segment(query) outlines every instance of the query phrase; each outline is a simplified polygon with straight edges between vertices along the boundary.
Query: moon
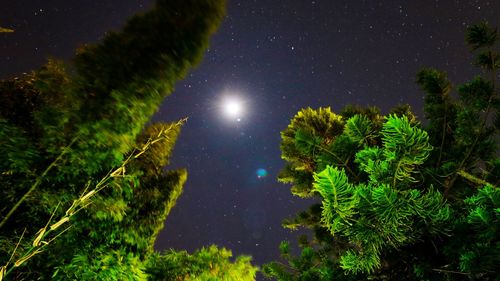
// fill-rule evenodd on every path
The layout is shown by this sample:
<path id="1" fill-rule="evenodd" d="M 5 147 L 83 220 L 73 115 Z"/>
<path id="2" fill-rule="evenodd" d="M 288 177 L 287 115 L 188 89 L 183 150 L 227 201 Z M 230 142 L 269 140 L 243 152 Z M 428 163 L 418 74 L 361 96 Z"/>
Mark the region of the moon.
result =
<path id="1" fill-rule="evenodd" d="M 224 116 L 230 120 L 234 121 L 239 122 L 241 121 L 243 116 L 245 113 L 245 105 L 244 100 L 239 97 L 235 95 L 233 96 L 227 96 L 223 98 L 222 103 L 221 105 Z"/>
<path id="2" fill-rule="evenodd" d="M 231 117 L 235 117 L 239 116 L 242 112 L 243 107 L 242 106 L 241 102 L 237 100 L 229 100 L 225 102 L 224 106 L 224 110 L 227 116 Z"/>

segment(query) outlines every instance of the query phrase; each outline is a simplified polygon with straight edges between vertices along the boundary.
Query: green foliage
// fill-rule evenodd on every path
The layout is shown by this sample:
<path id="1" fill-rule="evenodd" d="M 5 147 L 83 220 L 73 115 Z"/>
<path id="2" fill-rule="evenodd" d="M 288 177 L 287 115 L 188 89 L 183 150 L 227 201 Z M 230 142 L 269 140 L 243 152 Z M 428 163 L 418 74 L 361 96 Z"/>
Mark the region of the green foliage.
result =
<path id="1" fill-rule="evenodd" d="M 362 170 L 369 174 L 369 181 L 356 185 L 349 183 L 348 177 L 344 171 L 329 166 L 323 171 L 314 175 L 314 187 L 319 193 L 323 201 L 322 221 L 331 232 L 333 236 L 344 235 L 351 245 L 355 245 L 354 249 L 348 250 L 340 259 L 340 266 L 347 271 L 372 273 L 380 267 L 380 256 L 383 250 L 392 247 L 396 249 L 415 242 L 420 239 L 426 234 L 437 234 L 440 229 L 444 232 L 444 225 L 450 219 L 450 210 L 439 193 L 430 189 L 423 194 L 419 189 L 406 189 L 406 182 L 416 182 L 411 176 L 414 167 L 424 162 L 430 150 L 425 132 L 410 125 L 406 116 L 401 117 L 389 116 L 382 130 L 383 148 L 367 147 L 356 154 L 356 162 L 360 164 Z M 426 229 L 425 234 L 422 228 Z"/>
<path id="2" fill-rule="evenodd" d="M 137 169 L 143 170 L 151 175 L 157 175 L 162 173 L 162 169 L 169 164 L 169 156 L 171 153 L 178 135 L 180 132 L 180 127 L 175 125 L 175 123 L 170 124 L 162 123 L 154 123 L 145 128 L 145 129 L 138 137 L 138 143 L 146 143 L 147 139 L 155 136 L 162 132 L 168 132 L 168 134 L 164 140 L 162 140 L 162 145 L 154 145 L 146 151 L 144 155 L 137 161 Z"/>
<path id="3" fill-rule="evenodd" d="M 149 262 L 153 259 L 168 259 L 168 265 L 182 271 L 171 272 L 172 280 L 183 280 L 185 273 L 193 274 L 192 280 L 209 280 L 204 278 L 227 278 L 221 280 L 252 280 L 256 271 L 248 257 L 238 257 L 231 263 L 229 251 L 213 247 L 201 250 L 192 256 L 184 252 L 169 252 L 165 257 L 154 252 L 153 245 L 171 209 L 180 195 L 187 176 L 187 170 L 165 170 L 183 121 L 175 123 L 158 123 L 144 127 L 164 98 L 172 92 L 174 84 L 199 63 L 212 35 L 225 15 L 225 0 L 190 0 L 184 1 L 158 0 L 151 10 L 130 18 L 122 31 L 108 34 L 101 43 L 86 46 L 78 51 L 72 66 L 66 67 L 62 62 L 51 59 L 41 69 L 17 78 L 0 82 L 0 177 L 2 181 L 0 194 L 0 279 L 8 280 L 160 280 L 150 276 L 154 272 L 162 272 L 167 264 Z M 65 69 L 76 69 L 72 73 Z"/>
<path id="4" fill-rule="evenodd" d="M 488 81 L 483 78 L 479 76 L 472 81 L 461 86 L 458 90 L 462 102 L 467 105 L 478 111 L 485 110 L 490 103 L 490 98 L 493 92 L 494 87 L 491 81 Z"/>
<path id="5" fill-rule="evenodd" d="M 346 125 L 346 118 L 331 112 L 331 108 L 322 108 L 315 110 L 308 108 L 300 111 L 292 120 L 288 128 L 281 132 L 282 140 L 281 147 L 283 159 L 287 161 L 287 165 L 279 175 L 278 180 L 284 183 L 292 183 L 292 194 L 302 197 L 312 197 L 312 189 L 313 173 L 322 170 L 329 164 L 333 163 L 351 168 L 354 154 L 357 148 L 362 145 L 377 142 L 377 136 L 374 131 L 380 121 L 377 112 L 369 111 L 364 112 L 360 109 L 352 107 L 344 114 L 356 116 Z M 348 129 L 344 130 L 345 125 Z"/>
<path id="6" fill-rule="evenodd" d="M 25 173 L 37 158 L 37 152 L 28 141 L 25 133 L 17 127 L 10 125 L 4 120 L 0 118 L 0 169 L 2 172 L 2 176 L 7 176 L 8 174 L 21 173 Z"/>
<path id="7" fill-rule="evenodd" d="M 250 264 L 251 258 L 246 256 L 238 256 L 232 264 L 229 260 L 232 256 L 231 251 L 213 246 L 201 249 L 190 255 L 184 251 L 169 251 L 162 254 L 155 254 L 149 257 L 146 270 L 150 276 L 150 280 L 167 281 L 171 280 L 200 281 L 231 281 L 235 280 L 242 281 L 246 281 L 255 280 L 255 276 L 257 269 Z"/>
<path id="8" fill-rule="evenodd" d="M 497 32 L 484 22 L 468 29 L 467 41 L 473 50 L 477 52 L 476 62 L 486 73 L 458 87 L 458 98 L 453 98 L 452 92 L 454 88 L 444 72 L 432 69 L 424 69 L 417 74 L 417 82 L 425 92 L 424 107 L 426 122 L 422 128 L 408 105 L 396 106 L 383 120 L 375 107 L 363 108 L 348 106 L 341 111 L 337 129 L 329 133 L 311 129 L 328 124 L 324 109 L 301 111 L 282 133 L 282 152 L 286 165 L 281 175 L 284 183 L 292 183 L 292 193 L 303 196 L 317 196 L 322 202 L 321 206 L 314 204 L 307 210 L 284 222 L 285 227 L 296 229 L 302 226 L 314 230 L 311 241 L 301 238 L 302 255 L 294 257 L 287 244 L 280 246 L 282 257 L 288 263 L 272 262 L 263 267 L 266 277 L 282 280 L 498 280 L 500 259 L 499 209 L 500 159 L 498 155 L 499 101 L 496 72 L 499 67 L 497 45 Z M 337 116 L 329 111 L 327 116 Z"/>
<path id="9" fill-rule="evenodd" d="M 374 139 L 374 133 L 371 120 L 369 120 L 367 116 L 358 114 L 357 114 L 352 117 L 348 119 L 345 125 L 345 134 L 349 138 L 351 142 L 359 144 L 369 143 L 369 139 Z"/>
<path id="10" fill-rule="evenodd" d="M 109 251 L 109 249 L 98 248 L 89 250 L 84 253 L 79 253 L 74 256 L 67 266 L 63 268 L 56 268 L 51 280 L 117 280 L 132 281 L 147 280 L 147 275 L 144 271 L 144 266 L 140 259 L 132 253 L 118 250 Z"/>
<path id="11" fill-rule="evenodd" d="M 393 186 L 395 186 L 396 180 L 401 182 L 410 181 L 415 181 L 411 174 L 415 172 L 415 166 L 422 164 L 426 159 L 432 149 L 428 142 L 428 136 L 426 132 L 414 126 L 411 126 L 406 116 L 400 118 L 392 116 L 389 116 L 386 123 L 384 124 L 382 132 L 383 148 L 384 146 L 383 154 L 385 158 L 384 161 L 390 162 L 394 169 L 394 182 Z"/>
<path id="12" fill-rule="evenodd" d="M 335 269 L 332 265 L 326 258 L 326 257 L 317 252 L 312 247 L 304 247 L 301 252 L 300 256 L 295 258 L 290 254 L 289 243 L 284 240 L 280 245 L 280 250 L 282 258 L 286 259 L 289 263 L 285 266 L 278 262 L 272 262 L 264 265 L 262 272 L 266 278 L 274 278 L 279 280 L 294 281 L 317 281 L 338 280 L 342 273 Z"/>
<path id="13" fill-rule="evenodd" d="M 480 279 L 486 276 L 492 276 L 498 269 L 498 264 L 500 264 L 500 243 L 498 238 L 500 235 L 499 227 L 500 223 L 500 189 L 487 184 L 487 185 L 479 189 L 476 194 L 464 200 L 464 215 L 459 218 L 456 222 L 456 228 L 463 230 L 466 234 L 464 238 L 472 243 L 451 244 L 445 249 L 447 253 L 455 258 L 455 265 L 463 272 L 469 272 L 473 279 Z"/>
<path id="14" fill-rule="evenodd" d="M 332 167 L 328 166 L 325 170 L 320 173 L 314 175 L 315 180 L 314 187 L 320 194 L 323 199 L 323 210 L 322 219 L 327 225 L 334 236 L 336 232 L 340 232 L 347 225 L 351 225 L 357 212 L 354 210 L 357 204 L 359 199 L 354 196 L 354 187 L 348 183 L 347 177 L 344 172 Z"/>
<path id="15" fill-rule="evenodd" d="M 95 101 L 109 98 L 112 91 L 126 89 L 129 83 L 152 87 L 146 91 L 141 91 L 131 94 L 139 96 L 151 94 L 153 89 L 161 91 L 171 91 L 174 81 L 184 78 L 188 68 L 199 63 L 208 44 L 208 38 L 217 28 L 225 13 L 223 0 L 184 1 L 158 0 L 153 10 L 135 16 L 129 20 L 122 32 L 109 34 L 100 44 L 87 46 L 79 50 L 75 59 L 75 65 L 79 73 L 87 83 L 85 87 L 93 105 L 98 106 Z"/>
<path id="16" fill-rule="evenodd" d="M 467 31 L 466 41 L 473 49 L 477 49 L 485 47 L 491 47 L 496 43 L 497 39 L 497 30 L 490 27 L 487 22 L 481 22 L 481 23 L 471 26 Z"/>

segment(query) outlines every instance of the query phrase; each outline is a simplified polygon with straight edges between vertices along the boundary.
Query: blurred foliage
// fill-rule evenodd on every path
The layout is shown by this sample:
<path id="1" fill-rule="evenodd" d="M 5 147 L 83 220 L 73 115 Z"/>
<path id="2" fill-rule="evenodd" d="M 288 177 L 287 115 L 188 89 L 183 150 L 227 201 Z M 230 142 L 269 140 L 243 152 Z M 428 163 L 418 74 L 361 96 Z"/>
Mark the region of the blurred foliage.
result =
<path id="1" fill-rule="evenodd" d="M 184 251 L 168 251 L 161 254 L 155 254 L 149 257 L 147 264 L 146 272 L 150 275 L 152 280 L 165 281 L 163 280 L 214 281 L 246 281 L 255 280 L 256 268 L 250 265 L 251 258 L 247 256 L 240 256 L 235 259 L 233 263 L 228 262 L 232 255 L 231 251 L 223 248 L 218 248 L 212 245 L 211 247 L 201 249 L 190 255 Z"/>
<path id="2" fill-rule="evenodd" d="M 146 124 L 164 98 L 173 91 L 174 84 L 199 63 L 212 35 L 225 15 L 225 0 L 158 0 L 152 9 L 131 18 L 122 31 L 109 33 L 101 43 L 83 46 L 79 49 L 72 65 L 53 59 L 40 69 L 17 78 L 0 81 L 0 181 L 0 266 L 0 279 L 7 280 L 216 280 L 253 280 L 256 268 L 251 265 L 249 257 L 238 257 L 232 262 L 229 250 L 212 247 L 201 250 L 193 254 L 171 251 L 161 254 L 155 252 L 153 246 L 166 218 L 180 195 L 187 176 L 187 170 L 165 170 L 183 122 Z M 71 226 L 52 241 L 42 240 L 52 216 Z M 91 204 L 74 213 L 75 202 L 82 202 L 90 198 Z M 102 186 L 102 179 L 106 179 L 106 187 L 94 194 L 92 187 Z M 34 256 L 33 248 L 50 243 Z M 161 140 L 150 142 L 162 132 L 167 132 Z M 23 261 L 12 265 L 9 261 Z"/>
<path id="3" fill-rule="evenodd" d="M 279 177 L 280 182 L 291 183 L 291 191 L 295 196 L 319 198 L 322 202 L 284 221 L 284 226 L 293 229 L 304 227 L 313 230 L 312 239 L 299 238 L 300 256 L 292 255 L 287 241 L 281 244 L 280 251 L 285 262 L 275 261 L 263 266 L 265 277 L 283 280 L 498 280 L 500 259 L 500 188 L 500 160 L 498 152 L 498 137 L 500 104 L 497 71 L 500 66 L 497 31 L 485 22 L 469 27 L 466 40 L 476 55 L 475 64 L 484 70 L 481 75 L 458 87 L 454 87 L 444 72 L 433 69 L 423 69 L 417 75 L 417 82 L 426 94 L 424 99 L 425 125 L 419 123 L 408 105 L 395 106 L 384 118 L 376 107 L 347 106 L 337 115 L 327 108 L 301 110 L 282 133 L 281 151 L 286 164 Z"/>
<path id="4" fill-rule="evenodd" d="M 0 28 L 0 33 L 11 33 L 15 31 L 12 29 L 1 27 Z"/>

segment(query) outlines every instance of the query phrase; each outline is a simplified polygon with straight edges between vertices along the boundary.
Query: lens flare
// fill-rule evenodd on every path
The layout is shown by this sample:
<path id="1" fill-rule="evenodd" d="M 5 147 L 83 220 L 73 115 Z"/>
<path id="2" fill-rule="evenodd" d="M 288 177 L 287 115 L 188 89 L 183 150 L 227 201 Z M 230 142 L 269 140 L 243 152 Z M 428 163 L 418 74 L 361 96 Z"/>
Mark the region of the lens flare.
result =
<path id="1" fill-rule="evenodd" d="M 262 168 L 259 168 L 256 172 L 257 178 L 262 179 L 260 178 L 265 178 L 268 174 L 267 170 Z"/>

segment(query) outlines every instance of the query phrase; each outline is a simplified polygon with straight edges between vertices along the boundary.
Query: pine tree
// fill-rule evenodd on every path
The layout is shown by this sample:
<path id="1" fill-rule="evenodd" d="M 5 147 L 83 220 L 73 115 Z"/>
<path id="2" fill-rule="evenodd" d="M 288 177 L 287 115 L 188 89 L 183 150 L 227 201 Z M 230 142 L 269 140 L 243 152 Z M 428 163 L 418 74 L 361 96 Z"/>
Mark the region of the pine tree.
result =
<path id="1" fill-rule="evenodd" d="M 327 108 L 301 110 L 282 133 L 282 158 L 288 162 L 279 179 L 292 185 L 291 190 L 293 194 L 303 197 L 315 196 L 321 199 L 321 204 L 313 204 L 311 208 L 284 222 L 284 226 L 294 229 L 301 226 L 313 229 L 313 239 L 301 238 L 302 255 L 296 258 L 290 254 L 287 244 L 282 244 L 280 250 L 288 265 L 276 262 L 265 265 L 263 271 L 267 277 L 283 280 L 495 280 L 500 273 L 499 210 L 500 205 L 498 139 L 500 99 L 496 83 L 500 54 L 497 48 L 497 32 L 485 22 L 469 28 L 466 41 L 477 54 L 475 64 L 483 68 L 483 74 L 457 88 L 458 98 L 452 96 L 454 88 L 444 72 L 432 69 L 424 69 L 417 74 L 417 82 L 426 93 L 424 110 L 427 123 L 422 127 L 408 106 L 397 106 L 383 118 L 376 108 L 346 107 L 338 116 Z"/>
<path id="2" fill-rule="evenodd" d="M 156 280 L 153 273 L 162 269 L 178 267 L 181 261 L 168 257 L 183 256 L 185 269 L 197 276 L 210 275 L 213 270 L 200 260 L 204 255 L 168 252 L 163 255 L 154 252 L 153 243 L 167 216 L 180 194 L 187 175 L 185 170 L 164 170 L 183 122 L 154 124 L 144 127 L 163 99 L 172 92 L 174 83 L 185 76 L 188 70 L 199 63 L 211 37 L 224 16 L 225 0 L 190 0 L 186 1 L 158 0 L 150 11 L 135 16 L 129 20 L 122 31 L 108 34 L 101 43 L 85 46 L 79 49 L 73 63 L 74 72 L 68 72 L 65 63 L 53 59 L 40 69 L 21 77 L 0 82 L 0 100 L 4 106 L 0 107 L 0 177 L 2 184 L 0 191 L 0 279 L 9 280 Z M 210 248 L 208 255 L 213 257 L 224 271 L 246 273 L 248 278 L 253 278 L 255 271 L 248 257 L 238 258 L 233 264 L 229 259 L 231 255 L 226 249 Z M 170 280 L 182 279 L 185 273 L 173 271 L 169 276 Z M 151 260 L 163 260 L 157 264 Z"/>

